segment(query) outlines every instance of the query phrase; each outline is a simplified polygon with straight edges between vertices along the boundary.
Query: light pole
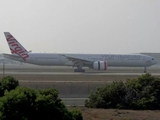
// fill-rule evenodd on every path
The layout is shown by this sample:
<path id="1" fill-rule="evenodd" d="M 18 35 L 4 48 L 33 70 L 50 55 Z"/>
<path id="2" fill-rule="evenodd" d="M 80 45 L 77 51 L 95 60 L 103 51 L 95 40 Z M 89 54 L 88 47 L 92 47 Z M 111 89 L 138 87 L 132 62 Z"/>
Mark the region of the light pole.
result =
<path id="1" fill-rule="evenodd" d="M 5 75 L 5 61 L 3 61 L 3 78 Z"/>

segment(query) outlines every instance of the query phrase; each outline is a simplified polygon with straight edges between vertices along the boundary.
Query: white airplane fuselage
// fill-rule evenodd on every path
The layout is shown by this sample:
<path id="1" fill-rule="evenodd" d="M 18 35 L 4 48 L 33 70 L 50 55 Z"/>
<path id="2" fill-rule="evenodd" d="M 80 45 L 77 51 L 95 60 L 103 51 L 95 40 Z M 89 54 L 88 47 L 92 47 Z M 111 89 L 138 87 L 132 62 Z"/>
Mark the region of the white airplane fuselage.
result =
<path id="1" fill-rule="evenodd" d="M 151 57 L 146 55 L 136 54 L 61 54 L 43 53 L 28 53 L 29 57 L 28 57 L 25 62 L 23 59 L 14 59 L 23 62 L 24 62 L 37 65 L 54 66 L 73 66 L 74 64 L 73 62 L 67 59 L 68 58 L 62 55 L 65 55 L 70 56 L 76 58 L 80 58 L 85 60 L 94 61 L 92 62 L 99 61 L 105 61 L 107 62 L 107 66 L 116 67 L 147 67 L 152 65 L 156 63 L 156 61 Z"/>

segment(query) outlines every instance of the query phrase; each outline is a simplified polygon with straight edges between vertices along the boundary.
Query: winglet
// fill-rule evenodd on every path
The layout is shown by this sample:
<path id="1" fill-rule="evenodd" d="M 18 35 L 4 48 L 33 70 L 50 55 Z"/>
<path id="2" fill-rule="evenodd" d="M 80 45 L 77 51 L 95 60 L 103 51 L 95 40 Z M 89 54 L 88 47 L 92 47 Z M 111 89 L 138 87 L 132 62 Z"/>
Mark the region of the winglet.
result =
<path id="1" fill-rule="evenodd" d="M 17 55 L 21 57 L 25 62 L 26 60 L 29 56 L 27 51 L 14 37 L 8 32 L 4 32 L 4 34 L 8 43 L 10 50 L 13 55 Z"/>

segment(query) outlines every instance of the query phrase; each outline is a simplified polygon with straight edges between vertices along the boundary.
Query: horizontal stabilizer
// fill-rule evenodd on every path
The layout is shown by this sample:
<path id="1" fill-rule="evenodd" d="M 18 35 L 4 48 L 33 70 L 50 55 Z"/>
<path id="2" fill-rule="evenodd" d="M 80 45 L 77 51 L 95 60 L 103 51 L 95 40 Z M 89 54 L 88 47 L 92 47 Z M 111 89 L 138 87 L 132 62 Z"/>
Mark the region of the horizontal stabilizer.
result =
<path id="1" fill-rule="evenodd" d="M 20 56 L 9 54 L 3 54 L 5 53 L 1 54 L 6 58 L 14 60 L 22 60 L 23 62 L 23 60 Z"/>

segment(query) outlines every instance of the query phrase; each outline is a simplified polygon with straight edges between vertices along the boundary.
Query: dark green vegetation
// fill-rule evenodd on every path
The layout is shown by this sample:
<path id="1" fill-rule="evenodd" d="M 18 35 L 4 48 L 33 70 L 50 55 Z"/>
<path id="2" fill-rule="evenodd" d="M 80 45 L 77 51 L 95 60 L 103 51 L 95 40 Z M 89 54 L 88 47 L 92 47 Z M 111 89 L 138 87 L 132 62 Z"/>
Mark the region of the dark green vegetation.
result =
<path id="1" fill-rule="evenodd" d="M 83 120 L 81 111 L 77 110 L 75 110 L 69 111 L 61 100 L 58 96 L 58 94 L 59 94 L 57 90 L 53 88 L 52 89 L 36 90 L 29 88 L 24 87 L 20 87 L 19 84 L 18 80 L 17 80 L 10 76 L 7 76 L 2 79 L 0 86 L 1 89 L 0 90 L 1 95 L 0 100 L 0 120 L 14 120 L 12 119 L 19 120 L 67 120 Z"/>
<path id="2" fill-rule="evenodd" d="M 112 84 L 104 86 L 104 87 L 97 88 L 97 90 L 96 91 L 91 93 L 88 100 L 85 101 L 85 105 L 86 107 L 95 108 L 113 108 L 132 109 L 149 109 L 153 110 L 156 109 L 160 109 L 160 78 L 155 77 L 150 74 L 146 74 L 141 76 L 136 79 L 131 80 L 129 79 L 125 82 L 119 81 L 121 82 L 113 82 Z"/>
<path id="3" fill-rule="evenodd" d="M 19 84 L 18 80 L 17 80 L 11 76 L 6 76 L 8 77 L 3 77 L 1 81 L 0 82 L 0 97 L 4 96 L 4 92 L 7 90 L 8 91 L 10 91 L 14 89 L 18 86 L 19 86 Z"/>

